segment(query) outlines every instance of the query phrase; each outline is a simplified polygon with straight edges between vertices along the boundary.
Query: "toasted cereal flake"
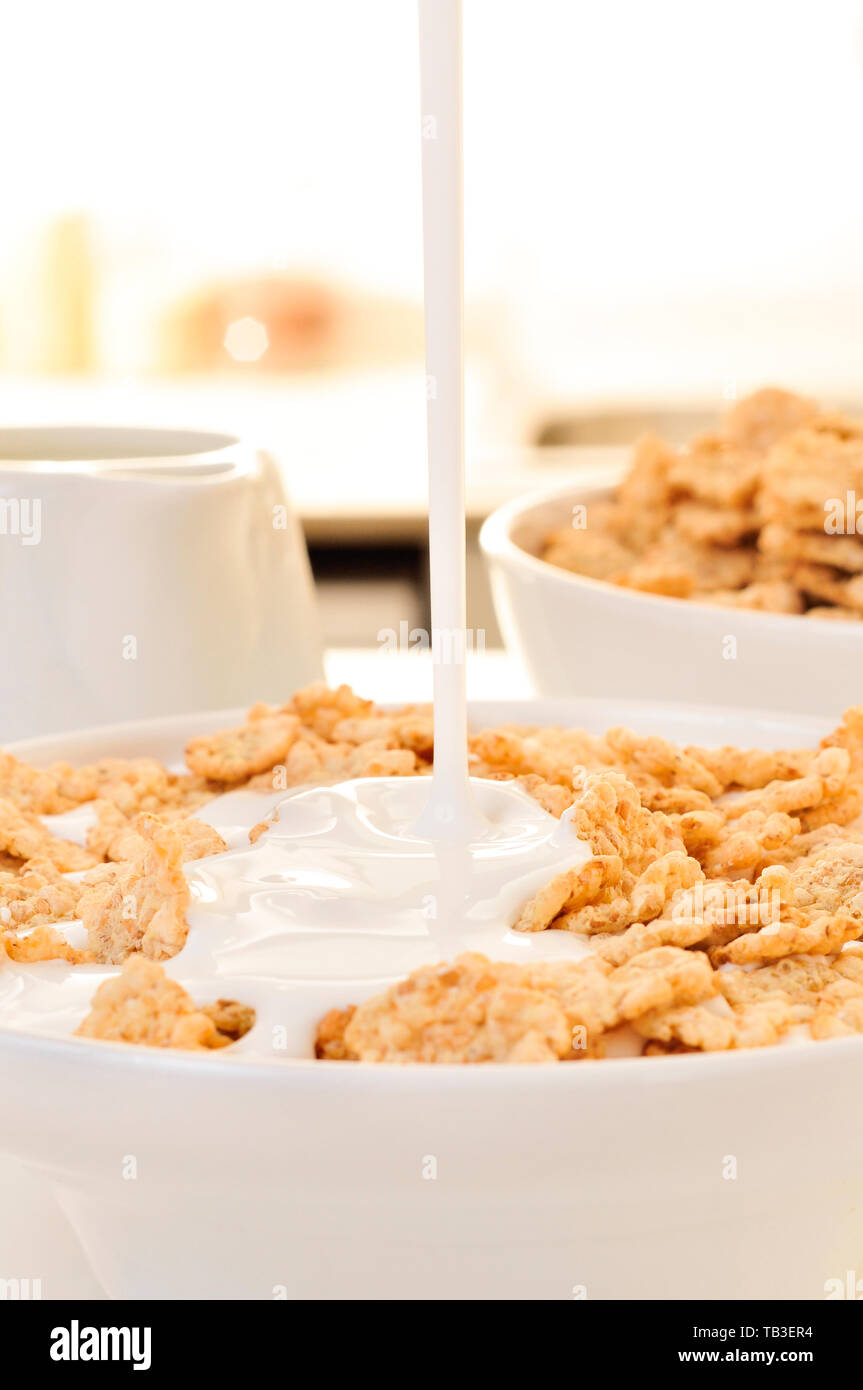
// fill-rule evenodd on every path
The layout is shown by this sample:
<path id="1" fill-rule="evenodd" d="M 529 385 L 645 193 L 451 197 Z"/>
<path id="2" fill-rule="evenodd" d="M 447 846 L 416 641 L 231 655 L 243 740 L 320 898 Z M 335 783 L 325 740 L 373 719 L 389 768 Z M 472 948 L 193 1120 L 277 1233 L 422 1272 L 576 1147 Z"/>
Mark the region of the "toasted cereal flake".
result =
<path id="1" fill-rule="evenodd" d="M 129 817 L 111 801 L 100 798 L 92 802 L 92 810 L 96 819 L 86 832 L 86 847 L 101 859 L 122 860 L 131 857 L 129 853 L 129 845 L 136 847 L 139 838 L 133 828 Z"/>
<path id="2" fill-rule="evenodd" d="M 620 485 L 619 496 L 622 505 L 629 513 L 639 513 L 667 506 L 671 498 L 670 475 L 677 461 L 677 453 L 656 436 L 646 436 L 639 439 L 635 445 L 631 470 Z"/>
<path id="3" fill-rule="evenodd" d="M 712 809 L 712 800 L 705 792 L 684 786 L 676 785 L 668 787 L 649 783 L 635 774 L 642 802 L 645 808 L 671 816 L 678 816 L 693 811 L 708 811 Z"/>
<path id="4" fill-rule="evenodd" d="M 661 915 L 678 891 L 702 879 L 702 871 L 697 861 L 677 851 L 656 858 L 639 876 L 625 871 L 618 877 L 608 874 L 604 886 L 589 902 L 582 904 L 576 899 L 567 904 L 563 913 L 551 926 L 588 935 L 598 932 L 621 931 L 634 923 L 648 921 Z M 605 863 L 614 867 L 615 859 L 609 858 Z"/>
<path id="5" fill-rule="evenodd" d="M 790 874 L 794 906 L 812 915 L 840 912 L 863 919 L 863 844 L 844 840 L 828 844 L 794 865 Z"/>
<path id="6" fill-rule="evenodd" d="M 275 814 L 268 819 L 263 819 L 250 829 L 248 837 L 251 844 L 255 844 L 261 836 L 269 830 L 275 822 Z"/>
<path id="7" fill-rule="evenodd" d="M 642 564 L 647 564 L 676 566 L 685 571 L 689 578 L 691 595 L 695 596 L 699 591 L 743 587 L 756 581 L 759 571 L 759 555 L 754 545 L 740 545 L 735 547 L 699 546 L 676 534 L 668 535 L 646 552 Z"/>
<path id="8" fill-rule="evenodd" d="M 215 1050 L 228 1045 L 233 1039 L 232 1034 L 222 1033 L 211 1015 L 196 1008 L 186 991 L 175 981 L 167 977 L 161 966 L 139 955 L 129 957 L 120 973 L 102 983 L 96 991 L 88 1014 L 76 1031 L 82 1037 L 141 1044 L 156 1047 L 196 1050 Z M 224 1015 L 227 1008 L 241 1008 L 219 1000 L 215 1016 Z"/>
<path id="9" fill-rule="evenodd" d="M 30 963 L 52 960 L 63 960 L 71 964 L 81 964 L 91 962 L 93 958 L 89 952 L 74 947 L 51 925 L 37 925 L 20 935 L 0 932 L 0 939 L 9 958 L 17 962 Z"/>
<path id="10" fill-rule="evenodd" d="M 215 1003 L 201 1006 L 201 1012 L 213 1021 L 220 1035 L 230 1041 L 237 1041 L 248 1033 L 254 1025 L 257 1012 L 251 1007 L 232 1000 L 219 998 Z"/>
<path id="11" fill-rule="evenodd" d="M 758 513 L 750 507 L 719 507 L 699 502 L 684 502 L 678 506 L 675 517 L 676 528 L 685 539 L 700 544 L 733 545 L 758 532 L 759 526 Z"/>
<path id="12" fill-rule="evenodd" d="M 641 1055 L 649 1058 L 692 1054 L 700 1049 L 691 1048 L 677 1042 L 661 1043 L 654 1040 L 648 1040 L 644 1045 Z"/>
<path id="13" fill-rule="evenodd" d="M 863 611 L 863 576 L 857 575 L 850 579 L 840 570 L 823 565 L 801 563 L 794 568 L 794 581 L 798 588 L 819 606 L 826 604 L 856 611 Z"/>
<path id="14" fill-rule="evenodd" d="M 863 1031 L 863 958 L 854 946 L 846 948 L 833 962 L 833 977 L 823 983 L 819 990 L 810 1023 L 810 1030 L 814 1039 L 846 1036 Z"/>
<path id="15" fill-rule="evenodd" d="M 636 922 L 622 931 L 594 935 L 590 943 L 600 957 L 614 967 L 623 965 L 641 953 L 665 946 L 673 946 L 685 949 L 705 940 L 714 928 L 700 916 L 675 915 L 661 917 L 647 923 Z"/>
<path id="16" fill-rule="evenodd" d="M 312 784 L 323 786 L 354 778 L 370 776 L 405 776 L 428 773 L 431 765 L 420 759 L 411 748 L 389 748 L 387 739 L 374 739 L 358 746 L 349 742 L 329 743 L 318 735 L 303 732 L 293 745 L 283 765 L 275 769 L 276 777 L 269 773 L 252 779 L 249 788 L 283 789 Z"/>
<path id="17" fill-rule="evenodd" d="M 800 831 L 801 821 L 780 812 L 765 813 L 754 808 L 741 816 L 725 822 L 713 846 L 701 850 L 689 849 L 699 858 L 708 877 L 731 878 L 754 875 L 776 850 L 789 843 Z"/>
<path id="18" fill-rule="evenodd" d="M 852 825 L 841 826 L 833 823 L 823 825 L 814 830 L 802 833 L 791 843 L 786 852 L 776 856 L 777 862 L 785 862 L 796 865 L 829 845 L 844 844 L 863 844 L 863 826 L 859 822 Z"/>
<path id="19" fill-rule="evenodd" d="M 224 852 L 228 847 L 227 843 L 218 831 L 207 823 L 191 816 L 185 816 L 171 822 L 171 827 L 180 838 L 182 845 L 182 860 L 184 864 Z"/>
<path id="20" fill-rule="evenodd" d="M 353 1005 L 346 1009 L 332 1009 L 321 1019 L 317 1027 L 314 1048 L 316 1058 L 323 1060 L 350 1060 L 345 1039 L 345 1032 L 356 1010 Z"/>
<path id="21" fill-rule="evenodd" d="M 77 844 L 57 838 L 46 828 L 35 814 L 20 809 L 10 801 L 0 799 L 0 848 L 9 854 L 22 860 L 32 860 L 49 861 L 58 871 L 78 871 L 91 867 L 96 861 L 95 856 Z"/>
<path id="22" fill-rule="evenodd" d="M 758 545 L 762 553 L 798 563 L 802 561 L 813 564 L 831 566 L 850 573 L 863 573 L 863 542 L 854 535 L 830 535 L 823 530 L 823 517 L 821 530 L 809 532 L 796 530 L 777 522 L 768 523 L 760 532 Z"/>
<path id="23" fill-rule="evenodd" d="M 820 1001 L 813 1014 L 810 1024 L 811 1035 L 816 1040 L 821 1040 L 849 1036 L 863 1032 L 863 991 L 852 993 L 846 997 L 830 996 Z"/>
<path id="24" fill-rule="evenodd" d="M 763 478 L 762 505 L 766 518 L 796 529 L 824 530 L 830 499 L 845 499 L 849 493 L 860 495 L 860 484 L 863 479 L 863 442 L 858 438 L 842 438 L 835 434 L 810 428 L 796 431 L 776 443 L 767 456 Z"/>
<path id="25" fill-rule="evenodd" d="M 775 812 L 794 814 L 816 807 L 828 798 L 835 798 L 843 791 L 850 769 L 850 757 L 847 750 L 830 746 L 817 754 L 807 775 L 795 779 L 774 781 L 754 792 L 744 793 L 726 806 L 726 817 L 729 822 L 739 819 L 752 808 L 767 816 Z"/>
<path id="26" fill-rule="evenodd" d="M 186 748 L 186 764 L 194 774 L 212 781 L 233 785 L 242 782 L 283 762 L 300 731 L 300 720 L 291 714 L 276 714 L 263 717 L 250 718 L 244 726 L 212 735 L 203 735 L 191 739 Z"/>
<path id="27" fill-rule="evenodd" d="M 682 849 L 683 845 L 674 827 L 666 817 L 643 808 L 637 789 L 621 773 L 604 772 L 592 774 L 579 774 L 572 780 L 576 793 L 572 822 L 577 837 L 589 845 L 596 855 L 619 855 L 626 867 L 638 875 L 660 855 Z"/>
<path id="28" fill-rule="evenodd" d="M 549 782 L 536 775 L 528 775 L 515 778 L 518 785 L 547 811 L 559 819 L 572 804 L 576 794 L 571 788 Z"/>
<path id="29" fill-rule="evenodd" d="M 863 936 L 863 919 L 842 913 L 834 915 L 824 914 L 811 919 L 780 921 L 759 930 L 741 935 L 726 945 L 716 947 L 710 952 L 713 963 L 718 966 L 726 962 L 738 964 L 757 963 L 795 954 L 831 954 L 840 950 L 844 944 Z"/>
<path id="30" fill-rule="evenodd" d="M 543 962 L 523 967 L 524 977 L 531 986 L 553 992 L 561 1001 L 571 1028 L 583 1028 L 591 1040 L 653 1008 L 697 1002 L 715 993 L 714 973 L 704 953 L 680 950 L 672 947 L 662 947 L 642 953 L 617 969 L 595 954 L 575 963 L 566 961 Z"/>
<path id="31" fill-rule="evenodd" d="M 851 771 L 863 775 L 863 705 L 855 705 L 846 710 L 838 728 L 822 740 L 821 747 L 839 747 L 847 750 L 850 759 Z"/>
<path id="32" fill-rule="evenodd" d="M 422 967 L 402 982 L 356 1008 L 344 1031 L 345 1056 L 364 1061 L 451 1063 L 556 1061 L 572 1051 L 571 1031 L 560 1003 L 547 993 L 521 984 L 519 968 L 491 962 L 479 954 L 462 954 L 451 965 Z M 318 1048 L 326 1048 L 326 1036 L 319 1035 Z M 328 1016 L 327 1033 L 334 1032 L 332 1016 Z"/>
<path id="33" fill-rule="evenodd" d="M 696 596 L 713 605 L 750 611 L 758 611 L 798 615 L 806 611 L 804 597 L 793 582 L 781 580 L 754 582 L 737 590 L 729 589 L 706 590 Z"/>
<path id="34" fill-rule="evenodd" d="M 0 750 L 0 798 L 11 802 L 21 810 L 37 815 L 55 814 L 70 809 L 73 803 L 60 795 L 55 778 L 48 772 L 34 768 L 20 761 L 11 754 Z"/>
<path id="35" fill-rule="evenodd" d="M 675 494 L 683 498 L 693 498 L 709 505 L 738 508 L 751 506 L 758 490 L 763 464 L 757 453 L 750 449 L 741 447 L 718 435 L 704 435 L 694 440 L 672 469 L 670 475 L 670 482 Z"/>
<path id="36" fill-rule="evenodd" d="M 641 953 L 608 976 L 618 1022 L 630 1021 L 649 1009 L 695 1003 L 716 993 L 715 976 L 706 957 L 702 953 L 692 952 L 669 946 L 664 946 Z"/>
<path id="37" fill-rule="evenodd" d="M 638 921 L 648 921 L 660 915 L 679 892 L 703 881 L 703 872 L 697 860 L 680 851 L 674 851 L 655 860 L 640 875 L 632 888 L 631 902 Z"/>
<path id="38" fill-rule="evenodd" d="M 647 1038 L 664 1043 L 677 1042 L 693 1049 L 714 1051 L 774 1045 L 795 1022 L 793 1011 L 788 1003 L 777 997 L 770 997 L 724 1015 L 715 1011 L 711 1004 L 652 1011 L 634 1020 L 634 1029 Z"/>
<path id="39" fill-rule="evenodd" d="M 141 834 L 141 823 L 148 823 L 143 817 L 127 818 L 110 802 L 99 801 L 93 804 L 97 811 L 97 820 L 87 833 L 88 847 L 111 861 L 120 862 L 139 859 L 146 851 L 146 837 Z M 168 820 L 160 816 L 155 818 L 163 825 L 169 824 L 182 841 L 182 862 L 185 863 L 227 850 L 227 844 L 221 835 L 207 823 L 184 813 Z"/>
<path id="40" fill-rule="evenodd" d="M 800 812 L 799 817 L 803 833 L 810 833 L 831 826 L 846 827 L 857 821 L 863 809 L 863 779 L 851 777 L 837 796 L 826 796 L 818 805 Z"/>
<path id="41" fill-rule="evenodd" d="M 689 746 L 684 752 L 712 773 L 724 792 L 734 788 L 749 789 L 762 788 L 772 781 L 798 778 L 807 775 L 817 755 L 812 749 L 769 751 L 724 746 L 715 750 Z"/>
<path id="42" fill-rule="evenodd" d="M 611 728 L 606 735 L 606 743 L 610 750 L 626 763 L 628 774 L 639 771 L 661 780 L 664 785 L 682 785 L 702 792 L 711 797 L 718 796 L 723 788 L 705 764 L 686 750 L 681 750 L 666 740 L 655 736 L 636 735 L 623 728 Z"/>
<path id="43" fill-rule="evenodd" d="M 625 572 L 636 558 L 635 553 L 613 536 L 587 528 L 578 530 L 568 526 L 552 532 L 547 538 L 541 557 L 560 568 L 594 579 L 610 579 L 619 572 Z"/>
<path id="44" fill-rule="evenodd" d="M 105 758 L 95 763 L 76 768 L 64 763 L 53 765 L 47 770 L 55 780 L 64 809 L 94 800 L 112 801 L 127 817 L 143 811 L 164 812 L 167 808 L 184 806 L 188 809 L 212 797 L 213 793 L 196 778 L 172 773 L 152 758 L 142 757 L 130 759 Z"/>
<path id="45" fill-rule="evenodd" d="M 636 1031 L 649 1040 L 666 1044 L 674 1042 L 680 1043 L 693 1050 L 714 1051 L 728 1050 L 735 1045 L 735 1021 L 729 1010 L 728 1016 L 721 1014 L 709 1005 L 696 1004 L 677 1008 L 652 1010 L 637 1018 L 632 1025 Z"/>
<path id="46" fill-rule="evenodd" d="M 746 1048 L 772 1045 L 780 1041 L 782 1037 L 795 1023 L 794 1010 L 786 999 L 770 998 L 740 1011 L 736 1016 L 735 1048 Z"/>
<path id="47" fill-rule="evenodd" d="M 469 738 L 471 770 L 475 776 L 494 778 L 525 778 L 527 790 L 536 785 L 556 785 L 572 792 L 574 770 L 593 770 L 609 766 L 612 760 L 605 751 L 604 740 L 587 734 L 583 730 L 537 729 L 505 726 L 497 729 L 483 731 Z"/>
<path id="48" fill-rule="evenodd" d="M 631 566 L 628 570 L 618 570 L 610 579 L 619 586 L 648 594 L 683 599 L 691 597 L 696 587 L 696 577 L 690 568 L 674 557 L 654 556 Z"/>
<path id="49" fill-rule="evenodd" d="M 29 860 L 21 872 L 16 873 L 0 872 L 0 930 L 7 929 L 19 930 L 74 919 L 82 889 L 80 884 L 63 876 L 50 861 Z"/>
<path id="50" fill-rule="evenodd" d="M 602 1034 L 650 1009 L 697 1002 L 715 993 L 714 974 L 705 955 L 662 947 L 641 956 L 615 971 L 596 956 L 577 962 L 541 962 L 523 966 L 493 961 L 476 954 L 462 954 L 450 965 L 421 967 L 405 980 L 358 1007 L 347 1020 L 341 1011 L 331 1011 L 319 1025 L 316 1046 L 318 1056 L 377 1061 L 469 1062 L 482 1061 L 528 1062 L 597 1055 L 596 1042 Z"/>
<path id="51" fill-rule="evenodd" d="M 816 402 L 777 388 L 764 388 L 740 400 L 726 412 L 722 422 L 722 434 L 737 444 L 761 451 L 765 450 L 790 433 L 815 421 L 819 414 Z"/>
<path id="52" fill-rule="evenodd" d="M 603 884 L 604 866 L 598 859 L 591 859 L 579 869 L 565 872 L 557 876 L 542 888 L 524 907 L 514 925 L 514 930 L 525 932 L 540 931 L 550 926 L 574 894 L 581 892 L 593 898 Z"/>
<path id="53" fill-rule="evenodd" d="M 187 933 L 186 914 L 190 901 L 190 891 L 183 871 L 184 841 L 176 829 L 163 825 L 155 817 L 141 816 L 136 824 L 144 843 L 140 858 L 124 862 L 106 874 L 98 870 L 82 894 L 79 905 L 80 917 L 88 933 L 90 949 L 97 960 L 107 963 L 122 963 L 131 953 L 139 951 L 155 961 L 175 955 L 185 943 Z"/>
<path id="54" fill-rule="evenodd" d="M 621 930 L 634 922 L 658 916 L 677 891 L 703 877 L 699 864 L 688 856 L 669 819 L 642 806 L 640 796 L 631 783 L 619 773 L 605 772 L 590 774 L 575 773 L 572 821 L 576 836 L 592 848 L 594 857 L 578 869 L 558 877 L 528 903 L 515 926 L 517 930 L 538 930 L 548 926 L 583 934 Z"/>
<path id="55" fill-rule="evenodd" d="M 737 1012 L 770 998 L 783 1000 L 791 1007 L 795 1023 L 805 1022 L 812 1017 L 820 991 L 842 976 L 836 970 L 836 960 L 842 957 L 802 955 L 793 955 L 753 968 L 724 966 L 717 974 L 717 982 L 721 993 Z"/>
<path id="56" fill-rule="evenodd" d="M 342 685 L 334 690 L 323 683 L 315 683 L 297 692 L 287 708 L 298 715 L 303 725 L 321 738 L 331 739 L 335 728 L 343 719 L 364 717 L 374 711 L 373 702 L 358 697 L 348 685 Z"/>
<path id="57" fill-rule="evenodd" d="M 832 621 L 847 621 L 858 622 L 863 621 L 863 612 L 839 606 L 828 606 L 816 605 L 807 609 L 806 614 L 807 618 Z"/>

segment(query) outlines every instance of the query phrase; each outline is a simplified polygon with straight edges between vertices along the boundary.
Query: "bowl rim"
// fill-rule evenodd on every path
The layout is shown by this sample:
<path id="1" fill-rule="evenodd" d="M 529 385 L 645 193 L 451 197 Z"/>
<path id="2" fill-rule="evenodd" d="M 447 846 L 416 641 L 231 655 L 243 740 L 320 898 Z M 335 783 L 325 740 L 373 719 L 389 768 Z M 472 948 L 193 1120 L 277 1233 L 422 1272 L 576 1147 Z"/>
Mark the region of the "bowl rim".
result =
<path id="1" fill-rule="evenodd" d="M 610 496 L 616 480 L 615 474 L 606 468 L 601 474 L 585 475 L 581 480 L 533 491 L 504 503 L 488 516 L 478 535 L 480 548 L 489 564 L 498 562 L 531 578 L 560 585 L 564 591 L 581 589 L 607 602 L 632 603 L 666 617 L 675 612 L 724 616 L 726 624 L 730 616 L 745 629 L 754 624 L 754 631 L 763 630 L 768 621 L 778 633 L 799 636 L 801 614 L 784 614 L 711 604 L 699 599 L 686 599 L 637 591 L 567 570 L 538 557 L 515 542 L 511 533 L 517 522 L 538 507 L 567 500 L 573 503 L 595 500 Z M 850 633 L 858 633 L 863 642 L 863 622 L 840 618 L 829 621 L 813 620 L 802 629 L 813 635 L 815 641 L 831 644 L 847 641 Z"/>
<path id="2" fill-rule="evenodd" d="M 793 731 L 804 724 L 810 725 L 812 738 L 835 727 L 832 716 L 790 712 L 755 706 L 742 707 L 638 697 L 604 697 L 578 694 L 570 696 L 525 696 L 508 699 L 468 699 L 468 719 L 475 710 L 491 711 L 477 722 L 485 726 L 490 718 L 498 717 L 501 722 L 514 722 L 510 712 L 523 709 L 535 712 L 531 722 L 547 726 L 578 727 L 571 723 L 575 706 L 607 723 L 609 705 L 632 706 L 632 714 L 641 713 L 647 718 L 660 719 L 670 713 L 707 724 L 750 719 L 788 727 L 790 737 L 801 737 Z M 152 716 L 19 739 L 4 745 L 4 750 L 25 761 L 40 757 L 56 761 L 63 759 L 56 751 L 60 746 L 74 752 L 75 744 L 85 746 L 94 740 L 121 739 L 162 735 L 178 744 L 195 733 L 209 733 L 245 721 L 249 706 L 243 705 L 177 714 Z M 376 707 L 385 712 L 404 708 L 404 702 L 375 701 Z M 431 701 L 410 703 L 429 706 Z"/>
<path id="3" fill-rule="evenodd" d="M 603 1066 L 504 1063 L 478 1064 L 369 1063 L 296 1058 L 247 1060 L 226 1050 L 203 1058 L 197 1053 L 110 1041 L 70 1037 L 50 1037 L 0 1027 L 0 1057 L 7 1057 L 19 1074 L 28 1064 L 41 1068 L 52 1061 L 60 1070 L 75 1071 L 83 1064 L 111 1079 L 119 1068 L 124 1076 L 149 1080 L 194 1077 L 198 1085 L 202 1076 L 220 1086 L 247 1083 L 270 1084 L 270 1078 L 284 1074 L 303 1090 L 313 1075 L 315 1090 L 331 1085 L 340 1093 L 345 1076 L 354 1076 L 353 1091 L 385 1087 L 397 1094 L 418 1084 L 434 1089 L 439 1079 L 450 1085 L 512 1088 L 517 1078 L 531 1078 L 529 1085 L 562 1072 L 564 1077 L 545 1084 L 570 1087 L 627 1087 L 639 1077 L 644 1084 L 685 1083 L 688 1077 L 717 1078 L 748 1076 L 755 1070 L 773 1075 L 802 1058 L 808 1068 L 823 1051 L 835 1059 L 854 1058 L 863 1051 L 863 1036 L 785 1044 L 736 1051 L 603 1059 Z M 244 707 L 135 720 L 17 741 L 6 746 L 13 755 L 56 757 L 56 745 L 108 738 L 164 735 L 182 741 L 186 727 L 207 733 L 246 716 Z M 765 719 L 777 724 L 824 726 L 831 725 L 828 717 L 633 698 L 629 703 L 648 714 L 675 711 L 717 722 L 723 717 Z M 469 708 L 512 710 L 518 706 L 552 712 L 579 705 L 603 712 L 609 703 L 598 697 L 573 696 L 469 701 Z M 381 709 L 402 707 L 381 702 Z"/>
<path id="4" fill-rule="evenodd" d="M 82 1064 L 111 1078 L 152 1081 L 177 1077 L 222 1088 L 247 1083 L 272 1086 L 274 1078 L 285 1077 L 283 1084 L 319 1091 L 328 1085 L 340 1093 L 346 1077 L 354 1077 L 353 1090 L 376 1092 L 381 1087 L 396 1094 L 420 1086 L 436 1090 L 438 1080 L 473 1090 L 478 1086 L 503 1087 L 510 1093 L 518 1077 L 554 1086 L 607 1090 L 643 1083 L 652 1086 L 749 1078 L 755 1070 L 769 1079 L 793 1066 L 797 1075 L 832 1058 L 834 1063 L 863 1060 L 863 1035 L 744 1049 L 659 1056 L 602 1059 L 602 1065 L 545 1063 L 438 1064 L 334 1061 L 323 1063 L 314 1057 L 247 1061 L 215 1053 L 202 1057 L 197 1053 L 110 1041 L 79 1038 L 52 1038 L 0 1030 L 0 1056 L 5 1052 L 21 1078 L 24 1064 L 53 1065 L 77 1074 Z"/>

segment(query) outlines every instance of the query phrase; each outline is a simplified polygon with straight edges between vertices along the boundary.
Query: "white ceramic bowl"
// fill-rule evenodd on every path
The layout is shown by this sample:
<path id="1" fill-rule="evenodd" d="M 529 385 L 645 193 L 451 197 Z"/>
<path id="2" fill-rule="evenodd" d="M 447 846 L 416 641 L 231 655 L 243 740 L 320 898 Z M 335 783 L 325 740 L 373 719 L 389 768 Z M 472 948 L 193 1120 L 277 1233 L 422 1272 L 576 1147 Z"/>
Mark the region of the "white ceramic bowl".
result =
<path id="1" fill-rule="evenodd" d="M 0 1032 L 0 1150 L 45 1176 L 70 1218 L 101 1282 L 113 1297 L 391 1299 L 824 1298 L 826 1282 L 863 1268 L 863 1038 L 738 1053 L 555 1066 L 401 1067 L 303 1061 L 253 1062 Z M 471 711 L 474 727 L 507 720 L 580 724 L 597 731 L 614 722 L 690 741 L 786 746 L 817 739 L 826 722 L 721 711 L 582 700 L 477 706 Z M 231 714 L 156 721 L 19 745 L 19 754 L 40 762 L 131 751 L 171 759 L 191 733 L 221 727 Z"/>
<path id="2" fill-rule="evenodd" d="M 536 692 L 543 695 L 627 696 L 634 690 L 647 699 L 713 702 L 729 706 L 771 708 L 809 714 L 836 714 L 863 698 L 863 624 L 726 609 L 692 601 L 643 594 L 571 573 L 537 558 L 549 532 L 570 524 L 575 504 L 590 505 L 611 496 L 607 473 L 601 482 L 574 483 L 517 499 L 492 513 L 481 530 L 480 543 L 487 560 L 497 615 L 507 646 L 520 656 Z"/>

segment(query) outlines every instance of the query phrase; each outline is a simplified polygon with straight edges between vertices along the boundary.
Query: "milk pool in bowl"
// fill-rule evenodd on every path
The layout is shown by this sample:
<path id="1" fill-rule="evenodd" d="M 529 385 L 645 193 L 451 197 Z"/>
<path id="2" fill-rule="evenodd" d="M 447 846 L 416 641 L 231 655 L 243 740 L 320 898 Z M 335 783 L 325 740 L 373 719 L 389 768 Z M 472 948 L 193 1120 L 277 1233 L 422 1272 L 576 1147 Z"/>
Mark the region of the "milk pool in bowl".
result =
<path id="1" fill-rule="evenodd" d="M 471 779 L 470 789 L 479 818 L 473 840 L 429 840 L 420 828 L 431 790 L 430 778 L 367 778 L 330 786 L 269 793 L 235 791 L 211 800 L 199 813 L 228 842 L 229 850 L 184 866 L 192 894 L 186 945 L 164 968 L 200 1002 L 227 996 L 256 1009 L 256 1024 L 231 1050 L 232 1057 L 311 1057 L 314 1026 L 347 984 L 355 996 L 366 997 L 424 964 L 447 960 L 465 949 L 482 951 L 494 959 L 581 958 L 588 949 L 580 938 L 567 932 L 517 933 L 511 929 L 525 903 L 554 877 L 587 861 L 591 851 L 577 839 L 568 815 L 557 821 L 523 791 L 499 782 Z M 118 967 L 69 965 L 59 961 L 31 964 L 9 961 L 0 973 L 0 1027 L 69 1038 L 87 1011 L 96 985 Z M 63 817 L 45 817 L 54 830 L 83 839 L 92 814 L 86 806 Z M 57 927 L 74 944 L 87 945 L 79 922 Z M 269 827 L 251 844 L 248 833 L 266 819 Z"/>

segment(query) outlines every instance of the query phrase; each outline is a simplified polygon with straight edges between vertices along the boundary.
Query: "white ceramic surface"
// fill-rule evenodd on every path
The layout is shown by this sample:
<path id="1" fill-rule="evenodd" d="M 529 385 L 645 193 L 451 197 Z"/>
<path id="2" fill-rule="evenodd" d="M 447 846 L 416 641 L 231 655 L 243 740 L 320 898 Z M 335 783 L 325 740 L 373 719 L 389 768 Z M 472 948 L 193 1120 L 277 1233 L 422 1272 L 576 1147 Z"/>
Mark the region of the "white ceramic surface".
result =
<path id="1" fill-rule="evenodd" d="M 863 624 L 732 610 L 695 602 L 637 593 L 571 573 L 537 558 L 548 532 L 571 524 L 573 505 L 585 504 L 590 525 L 590 505 L 610 496 L 607 473 L 601 481 L 589 479 L 517 499 L 494 512 L 481 529 L 480 541 L 489 569 L 496 611 L 507 646 L 522 659 L 534 689 L 541 695 L 625 696 L 636 689 L 645 699 L 703 701 L 730 706 L 772 708 L 807 714 L 838 714 L 849 705 L 863 700 Z"/>
<path id="2" fill-rule="evenodd" d="M 0 736 L 3 740 L 95 724 L 110 718 L 133 718 L 283 697 L 285 691 L 320 677 L 322 669 L 311 579 L 303 537 L 270 457 L 229 436 L 188 431 L 71 427 L 0 429 L 0 589 L 4 596 L 0 633 Z"/>
<path id="3" fill-rule="evenodd" d="M 542 1067 L 400 1067 L 193 1056 L 0 1032 L 0 1149 L 50 1181 L 107 1291 L 115 1297 L 356 1299 L 823 1298 L 825 1282 L 863 1268 L 863 1117 L 858 1101 L 863 1064 L 863 1039 L 725 1054 Z M 504 721 L 580 724 L 598 731 L 615 722 L 687 741 L 780 746 L 814 741 L 828 722 L 732 711 L 663 707 L 609 699 L 474 706 L 474 727 Z M 221 726 L 227 716 L 210 714 L 33 741 L 17 750 L 35 762 L 135 751 L 173 758 L 191 733 Z"/>

